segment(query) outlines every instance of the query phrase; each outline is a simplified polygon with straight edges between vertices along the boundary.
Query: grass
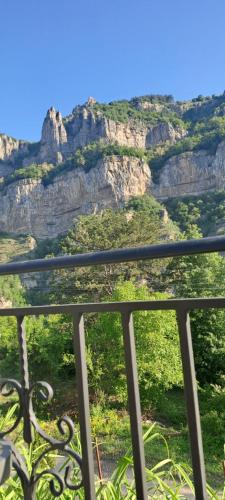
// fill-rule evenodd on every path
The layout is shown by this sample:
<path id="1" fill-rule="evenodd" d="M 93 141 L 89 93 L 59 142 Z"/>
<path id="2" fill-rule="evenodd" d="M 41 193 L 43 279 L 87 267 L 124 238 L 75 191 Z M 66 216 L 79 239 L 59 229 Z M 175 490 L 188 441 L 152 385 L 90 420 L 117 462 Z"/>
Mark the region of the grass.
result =
<path id="1" fill-rule="evenodd" d="M 188 440 L 184 400 L 182 392 L 172 390 L 159 403 L 154 415 L 155 423 L 145 417 L 143 424 L 147 472 L 151 498 L 169 498 L 176 500 L 182 497 L 183 487 L 193 490 L 191 478 L 190 455 Z M 96 404 L 91 407 L 91 418 L 93 442 L 98 442 L 101 462 L 103 466 L 103 480 L 100 484 L 96 476 L 96 484 L 97 498 L 106 499 L 114 498 L 119 500 L 124 497 L 121 492 L 125 488 L 130 490 L 130 494 L 127 498 L 135 498 L 134 484 L 132 478 L 132 461 L 131 446 L 129 417 L 125 410 L 118 411 Z M 218 431 L 218 419 L 214 421 L 214 428 L 210 427 L 210 431 L 203 423 L 203 439 L 205 443 L 205 453 L 207 476 L 208 482 L 221 494 L 210 493 L 208 498 L 224 499 L 223 488 L 223 474 L 221 464 L 223 457 L 223 431 L 220 436 L 221 446 L 216 442 L 214 438 Z M 204 420 L 212 411 L 219 416 L 219 409 L 224 410 L 224 393 L 220 393 L 216 390 L 212 391 L 206 390 L 200 392 L 200 405 Z M 39 422 L 48 434 L 57 437 L 57 419 L 47 420 L 42 418 Z M 0 418 L 0 430 L 7 418 L 7 412 L 15 400 L 11 395 L 9 403 L 1 397 L 0 406 L 2 414 Z M 18 498 L 22 498 L 20 494 L 20 486 L 14 478 L 9 480 L 7 487 L 9 497 L 3 495 L 6 490 L 0 489 L 0 498 L 9 498 L 12 490 L 18 491 Z M 38 490 L 37 499 L 51 499 L 44 480 Z M 38 438 L 32 451 L 34 458 L 42 444 Z M 21 426 L 18 432 L 14 432 L 13 438 L 17 440 L 17 445 L 20 446 L 21 436 Z M 80 447 L 78 433 L 73 446 Z M 26 460 L 30 460 L 31 454 L 21 448 L 26 456 Z M 66 493 L 61 497 L 67 499 L 73 498 L 70 493 Z M 52 454 L 49 459 L 52 466 L 54 463 Z M 77 498 L 83 498 L 82 490 Z M 49 465 L 47 457 L 44 466 Z M 104 464 L 108 464 L 108 469 L 104 468 Z M 77 421 L 74 426 L 77 430 Z M 214 454 L 210 453 L 213 447 Z M 215 402 L 213 406 L 212 402 L 213 398 Z M 161 491 L 162 497 L 158 496 Z M 60 415 L 60 408 L 57 409 Z"/>
<path id="2" fill-rule="evenodd" d="M 172 461 L 169 456 L 168 447 L 162 437 L 166 451 L 166 458 L 146 468 L 146 473 L 148 493 L 151 498 L 170 498 L 175 500 L 182 497 L 182 488 L 188 486 L 189 490 L 193 491 L 193 485 L 190 478 L 190 471 L 188 467 L 184 467 Z M 111 499 L 119 500 L 125 497 L 134 500 L 136 497 L 132 455 L 129 447 L 124 456 L 120 457 L 111 474 L 99 480 L 97 475 L 95 479 L 96 493 L 96 498 L 108 500 Z M 27 469 L 31 471 L 32 465 L 39 456 L 43 453 L 43 458 L 36 471 L 43 477 L 38 482 L 37 486 L 36 497 L 39 500 L 49 500 L 53 497 L 49 491 L 49 480 L 52 478 L 50 469 L 54 468 L 57 455 L 54 451 L 48 450 L 43 443 L 39 443 L 39 439 L 35 441 L 32 445 L 27 447 L 22 443 L 21 436 L 22 429 L 20 425 L 19 433 L 17 432 L 16 446 L 24 458 Z M 8 479 L 4 485 L 0 487 L 0 499 L 23 498 L 20 482 L 17 475 L 13 475 Z M 143 438 L 146 445 L 159 441 L 161 437 L 154 424 L 148 426 L 147 430 L 144 434 Z M 6 413 L 5 417 L 0 419 L 0 430 L 10 427 L 16 408 L 15 406 Z M 79 435 L 78 433 L 71 444 L 73 450 L 81 454 Z M 74 493 L 68 490 L 64 492 L 64 485 L 60 497 L 66 500 L 74 498 Z M 84 499 L 84 492 L 82 487 L 76 494 L 76 498 Z M 78 471 L 74 468 L 72 483 L 78 478 Z M 66 464 L 61 467 L 62 476 Z M 60 490 L 60 485 L 57 481 L 55 485 Z"/>
<path id="3" fill-rule="evenodd" d="M 173 390 L 165 394 L 154 411 L 150 415 L 144 414 L 143 421 L 143 432 L 147 431 L 150 425 L 155 421 L 155 431 L 159 433 L 161 438 L 151 443 L 147 442 L 145 447 L 146 463 L 148 467 L 152 467 L 155 463 L 167 458 L 167 449 L 164 444 L 166 439 L 170 452 L 170 458 L 177 463 L 185 463 L 191 466 L 191 458 L 184 398 L 182 390 Z M 207 389 L 200 391 L 199 396 L 207 479 L 213 487 L 222 489 L 224 479 L 222 463 L 224 459 L 225 410 L 225 393 L 220 391 Z M 125 409 L 110 408 L 102 404 L 91 403 L 91 423 L 93 442 L 97 439 L 103 464 L 107 462 L 115 465 L 131 446 L 131 440 L 129 416 Z M 37 406 L 41 424 L 49 434 L 56 436 L 57 428 L 57 417 L 66 414 L 75 419 L 76 427 L 78 427 L 77 416 L 76 396 L 74 392 L 74 384 L 70 382 L 56 388 L 53 408 L 45 405 Z M 0 403 L 1 410 L 3 415 L 9 407 L 5 400 L 1 398 Z M 64 393 L 68 394 L 66 403 L 63 397 Z"/>
<path id="4" fill-rule="evenodd" d="M 147 467 L 151 467 L 155 462 L 166 459 L 166 452 L 164 437 L 167 441 L 170 452 L 170 458 L 177 463 L 185 463 L 191 466 L 190 450 L 185 406 L 183 394 L 181 390 L 173 390 L 166 394 L 162 399 L 154 413 L 153 418 L 156 422 L 156 431 L 161 435 L 162 439 L 146 444 L 145 450 Z M 224 393 L 217 393 L 213 391 L 206 390 L 199 393 L 200 410 L 202 418 L 202 423 L 203 439 L 207 476 L 208 482 L 216 488 L 222 489 L 224 480 L 222 463 L 224 458 L 224 440 L 225 428 Z M 92 409 L 92 428 L 100 443 L 102 458 L 117 461 L 131 445 L 130 436 L 130 429 L 129 418 L 126 412 L 115 412 L 115 410 L 103 410 L 99 407 Z M 145 418 L 143 425 L 144 432 L 147 430 L 151 421 Z"/>
<path id="5" fill-rule="evenodd" d="M 31 237 L 23 235 L 19 236 L 12 236 L 5 233 L 0 233 L 0 263 L 10 261 L 29 253 L 31 250 Z"/>

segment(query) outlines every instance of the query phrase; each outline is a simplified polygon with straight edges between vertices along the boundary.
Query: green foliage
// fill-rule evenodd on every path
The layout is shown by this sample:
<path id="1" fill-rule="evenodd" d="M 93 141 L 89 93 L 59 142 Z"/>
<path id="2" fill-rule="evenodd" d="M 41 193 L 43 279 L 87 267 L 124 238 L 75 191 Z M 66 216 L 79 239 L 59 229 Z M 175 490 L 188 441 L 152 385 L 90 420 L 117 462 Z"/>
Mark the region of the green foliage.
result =
<path id="1" fill-rule="evenodd" d="M 194 298 L 198 297 L 225 296 L 224 278 L 225 274 L 225 262 L 224 258 L 217 254 L 198 255 L 185 257 L 175 258 L 170 262 L 165 272 L 165 277 L 166 287 L 173 290 L 176 297 Z M 198 380 L 201 385 L 208 383 L 219 384 L 223 384 L 224 363 L 225 363 L 225 309 L 207 309 L 205 310 L 194 310 L 191 314 L 191 321 L 193 344 L 197 376 Z M 198 237 L 201 235 L 193 226 L 185 236 L 189 238 Z"/>
<path id="2" fill-rule="evenodd" d="M 139 97 L 135 97 L 130 100 L 131 103 L 137 104 L 140 102 L 148 102 L 152 104 L 165 104 L 163 105 L 169 104 L 173 104 L 174 102 L 174 98 L 171 94 L 169 95 L 152 94 L 148 94 Z"/>
<path id="3" fill-rule="evenodd" d="M 125 210 L 120 210 L 114 211 L 109 209 L 95 215 L 80 216 L 74 228 L 69 232 L 67 237 L 63 240 L 61 245 L 63 253 L 71 254 L 100 251 L 108 249 L 139 246 L 153 243 L 171 236 L 175 230 L 170 224 L 165 224 L 160 216 L 159 205 L 152 202 L 152 208 L 150 213 L 147 209 L 128 212 Z M 107 265 L 87 267 L 69 271 L 65 270 L 61 271 L 55 273 L 52 285 L 56 291 L 52 298 L 54 302 L 68 301 L 68 295 L 70 302 L 79 298 L 83 300 L 97 300 L 103 296 L 110 296 L 118 279 L 124 279 L 137 278 L 138 280 L 149 277 L 157 276 L 161 271 L 162 265 L 162 261 L 149 262 L 125 263 L 113 265 Z"/>
<path id="4" fill-rule="evenodd" d="M 95 114 L 97 123 L 102 115 L 116 122 L 124 122 L 133 121 L 137 126 L 141 124 L 152 127 L 160 123 L 170 123 L 175 127 L 179 127 L 187 130 L 187 136 L 171 145 L 169 141 L 146 150 L 113 144 L 94 143 L 78 149 L 72 157 L 57 165 L 35 164 L 25 167 L 21 165 L 23 158 L 18 155 L 18 168 L 3 181 L 2 187 L 6 186 L 16 180 L 27 178 L 41 179 L 45 185 L 51 183 L 55 176 L 59 175 L 78 167 L 82 167 L 88 170 L 96 165 L 99 159 L 109 155 L 126 155 L 145 159 L 150 165 L 153 174 L 153 178 L 157 183 L 161 169 L 167 160 L 173 156 L 189 151 L 205 150 L 210 154 L 214 154 L 219 143 L 225 139 L 225 94 L 221 96 L 207 97 L 200 96 L 191 102 L 174 102 L 172 96 L 149 95 L 140 97 L 135 97 L 129 101 L 127 100 L 115 101 L 108 104 L 91 104 L 91 109 Z M 30 143 L 26 157 L 37 155 L 40 147 L 40 143 Z M 73 111 L 75 115 L 80 113 L 80 106 Z M 143 104 L 148 104 L 152 107 L 144 107 Z"/>
<path id="5" fill-rule="evenodd" d="M 8 301 L 11 301 L 13 307 L 14 306 L 20 306 L 24 304 L 25 303 L 24 296 L 24 292 L 19 276 L 0 276 L 0 297 L 1 297 Z"/>
<path id="6" fill-rule="evenodd" d="M 42 178 L 49 172 L 53 169 L 53 165 L 45 163 L 41 164 L 32 164 L 26 167 L 16 169 L 14 172 L 7 177 L 5 179 L 1 186 L 1 188 L 3 188 L 16 181 L 29 178 L 30 179 L 40 179 Z"/>
<path id="7" fill-rule="evenodd" d="M 58 237 L 50 239 L 40 240 L 37 242 L 37 245 L 33 253 L 33 257 L 36 259 L 44 258 L 47 256 L 55 256 L 59 253 L 60 249 L 60 243 L 62 238 L 63 237 L 59 236 Z"/>
<path id="8" fill-rule="evenodd" d="M 163 210 L 163 206 L 152 196 L 145 194 L 146 195 L 134 197 L 129 200 L 126 205 L 126 210 L 130 211 L 128 210 L 143 212 L 148 213 L 149 216 L 154 216 L 159 215 L 161 214 Z"/>
<path id="9" fill-rule="evenodd" d="M 88 145 L 83 148 L 78 148 L 75 153 L 74 156 L 66 160 L 61 164 L 58 165 L 46 175 L 43 178 L 43 182 L 45 186 L 52 182 L 56 175 L 60 175 L 67 172 L 79 167 L 83 168 L 87 171 L 96 166 L 99 160 L 105 157 L 114 155 L 119 156 L 123 156 L 136 157 L 141 159 L 145 159 L 146 155 L 144 150 L 132 147 L 125 146 L 121 146 L 116 144 L 105 144 L 102 142 L 95 142 Z"/>
<path id="10" fill-rule="evenodd" d="M 198 391 L 203 441 L 206 469 L 206 474 L 209 481 L 220 490 L 222 490 L 223 478 L 222 464 L 224 459 L 225 410 L 224 412 L 225 395 L 224 390 L 217 386 L 208 386 L 203 389 L 201 387 Z M 168 443 L 171 458 L 177 462 L 190 464 L 190 452 L 188 431 L 187 426 L 186 405 L 183 391 L 179 389 L 167 392 L 158 404 L 154 417 L 157 421 L 163 423 L 163 428 L 161 430 Z M 158 450 L 154 450 L 152 456 L 156 457 Z M 162 457 L 162 451 L 160 448 L 158 457 Z M 146 450 L 148 456 L 150 451 Z"/>
<path id="11" fill-rule="evenodd" d="M 151 168 L 155 182 L 158 181 L 160 172 L 164 164 L 173 156 L 192 151 L 204 150 L 209 154 L 215 154 L 217 148 L 220 142 L 225 139 L 225 117 L 216 116 L 209 119 L 205 119 L 200 121 L 195 124 L 188 123 L 189 129 L 189 135 L 172 145 L 170 144 L 164 145 L 164 149 L 159 150 L 156 147 L 153 151 L 151 156 L 149 152 L 149 164 Z"/>
<path id="12" fill-rule="evenodd" d="M 72 327 L 68 319 L 55 315 L 50 317 L 40 316 L 38 318 L 26 317 L 26 329 L 28 349 L 29 367 L 32 379 L 39 379 L 41 373 L 42 377 L 54 382 L 57 379 L 63 374 L 64 378 L 69 376 L 74 375 L 74 361 L 72 341 Z M 19 361 L 18 352 L 17 329 L 15 318 L 9 317 L 0 317 L 1 338 L 0 361 L 0 371 L 2 376 L 10 376 L 14 378 L 19 375 Z M 68 367 L 68 358 L 70 362 Z"/>
<path id="13" fill-rule="evenodd" d="M 141 98 L 134 98 L 130 101 L 124 100 L 112 102 L 108 104 L 104 104 L 96 103 L 93 107 L 94 110 L 102 113 L 106 117 L 116 122 L 128 122 L 129 120 L 133 120 L 137 122 L 142 122 L 147 125 L 151 125 L 153 126 L 163 122 L 169 122 L 175 126 L 185 126 L 184 122 L 176 114 L 171 107 L 172 96 L 152 96 L 144 96 Z M 159 103 L 164 105 L 161 111 L 146 109 L 147 110 L 140 109 L 137 105 L 143 101 L 150 102 L 154 104 Z"/>
<path id="14" fill-rule="evenodd" d="M 171 312 L 154 311 L 150 312 L 143 311 L 134 314 L 134 327 L 136 339 L 138 372 L 141 400 L 144 407 L 155 403 L 164 391 L 173 385 L 178 385 L 182 383 L 182 374 L 179 351 L 179 345 L 175 314 Z M 90 367 L 90 384 L 96 391 L 100 386 L 108 398 L 115 397 L 120 402 L 126 402 L 126 382 L 124 364 L 124 354 L 120 315 L 110 313 L 100 314 L 88 331 L 87 344 L 91 352 L 93 371 Z M 117 284 L 110 300 L 115 301 L 149 300 L 164 299 L 165 295 L 158 293 L 150 294 L 145 286 L 136 286 L 130 282 Z"/>
<path id="15" fill-rule="evenodd" d="M 145 469 L 148 497 L 153 499 L 162 498 L 177 500 L 184 498 L 184 489 L 194 495 L 194 486 L 192 480 L 191 468 L 185 463 L 180 464 L 171 458 L 170 451 L 167 442 L 162 434 L 155 424 L 148 426 L 146 431 L 143 435 L 143 439 L 145 448 L 150 447 L 163 449 L 162 453 L 165 458 L 156 461 Z M 124 456 L 121 457 L 115 467 L 110 477 L 100 480 L 95 476 L 96 499 L 108 500 L 122 500 L 126 491 L 126 498 L 132 500 L 136 499 L 132 452 L 130 447 Z M 24 460 L 25 465 L 28 471 L 32 471 L 32 466 L 43 452 L 43 456 L 38 468 L 38 472 L 48 471 L 53 469 L 57 459 L 57 452 L 45 453 L 46 449 L 46 445 L 38 440 L 28 447 L 24 446 L 20 436 L 17 440 L 17 445 Z M 10 478 L 0 487 L 0 500 L 10 500 L 13 498 L 21 499 L 25 497 L 17 474 L 12 474 Z M 37 500 L 51 500 L 52 498 L 49 487 L 49 482 L 52 477 L 51 473 L 41 475 L 37 483 L 36 496 Z M 8 411 L 6 416 L 0 419 L 0 429 L 10 427 L 16 409 L 16 405 Z M 224 499 L 224 491 L 222 497 L 207 484 L 207 489 L 208 497 L 215 500 Z M 73 450 L 80 455 L 81 453 L 81 445 L 79 435 L 76 435 L 71 445 Z M 66 488 L 65 491 L 59 497 L 65 500 L 70 500 L 74 499 L 74 492 Z M 76 485 L 78 478 L 78 468 L 74 467 L 70 481 Z M 82 488 L 76 492 L 76 498 L 84 500 L 84 490 Z M 66 461 L 61 470 L 62 475 L 65 473 Z M 57 487 L 57 480 L 55 484 Z"/>
<path id="16" fill-rule="evenodd" d="M 139 148 L 124 146 L 116 144 L 105 144 L 102 142 L 94 142 L 82 148 L 77 149 L 74 155 L 63 162 L 55 166 L 47 163 L 39 164 L 34 163 L 25 167 L 15 169 L 13 173 L 6 177 L 1 185 L 2 189 L 12 183 L 21 179 L 42 179 L 43 184 L 46 185 L 50 184 L 56 176 L 63 174 L 79 167 L 83 168 L 87 171 L 96 166 L 97 162 L 101 159 L 105 157 L 114 155 L 119 156 L 125 156 L 138 158 L 148 161 L 148 154 L 143 150 Z"/>
<path id="17" fill-rule="evenodd" d="M 183 116 L 184 119 L 190 121 L 194 123 L 201 120 L 207 120 L 215 115 L 223 114 L 223 108 L 225 101 L 225 95 L 224 93 L 220 95 L 214 95 L 206 97 L 200 96 L 196 98 L 192 99 L 192 103 L 194 103 L 194 105 L 188 107 Z M 198 103 L 197 107 L 195 103 Z"/>
<path id="18" fill-rule="evenodd" d="M 225 191 L 216 191 L 214 192 L 209 192 L 199 196 L 186 196 L 181 199 L 177 198 L 169 199 L 164 202 L 172 219 L 177 223 L 182 231 L 186 231 L 191 224 L 197 224 L 204 236 L 207 236 L 216 226 L 221 220 L 225 218 Z"/>

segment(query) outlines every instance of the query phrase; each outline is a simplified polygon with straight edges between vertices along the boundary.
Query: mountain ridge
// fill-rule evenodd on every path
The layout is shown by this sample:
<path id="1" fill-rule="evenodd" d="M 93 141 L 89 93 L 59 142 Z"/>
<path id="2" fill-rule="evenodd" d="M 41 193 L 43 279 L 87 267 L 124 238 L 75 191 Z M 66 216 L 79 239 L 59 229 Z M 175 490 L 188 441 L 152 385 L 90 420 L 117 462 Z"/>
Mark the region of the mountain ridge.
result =
<path id="1" fill-rule="evenodd" d="M 219 96 L 204 97 L 199 96 L 191 101 L 174 101 L 172 96 L 146 96 L 105 104 L 97 103 L 94 98 L 89 98 L 86 103 L 75 107 L 70 115 L 63 118 L 60 112 L 53 107 L 49 109 L 43 123 L 40 142 L 34 143 L 9 138 L 4 134 L 0 134 L 0 230 L 15 234 L 28 233 L 40 239 L 54 237 L 66 231 L 71 226 L 74 217 L 83 214 L 98 212 L 107 207 L 115 208 L 123 205 L 131 197 L 149 193 L 161 200 L 189 195 L 198 195 L 205 192 L 224 188 L 225 182 L 225 93 Z"/>

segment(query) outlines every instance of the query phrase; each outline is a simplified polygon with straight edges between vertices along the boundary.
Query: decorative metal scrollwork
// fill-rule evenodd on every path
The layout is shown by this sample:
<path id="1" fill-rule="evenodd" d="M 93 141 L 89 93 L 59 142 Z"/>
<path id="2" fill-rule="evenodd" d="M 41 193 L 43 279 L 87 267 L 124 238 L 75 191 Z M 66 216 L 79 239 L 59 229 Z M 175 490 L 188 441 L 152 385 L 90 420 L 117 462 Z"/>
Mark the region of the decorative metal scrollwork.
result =
<path id="1" fill-rule="evenodd" d="M 21 382 L 13 379 L 0 379 L 0 393 L 6 397 L 11 396 L 15 391 L 18 396 L 18 413 L 12 425 L 8 429 L 0 431 L 0 438 L 4 444 L 4 438 L 17 428 L 23 419 L 23 433 L 24 441 L 29 445 L 33 442 L 35 433 L 41 437 L 46 443 L 46 447 L 32 465 L 31 471 L 28 470 L 22 455 L 11 441 L 5 441 L 8 445 L 10 442 L 12 457 L 12 466 L 16 471 L 20 479 L 22 486 L 25 500 L 34 500 L 36 488 L 39 480 L 47 475 L 53 477 L 49 481 L 49 487 L 51 492 L 54 497 L 58 497 L 63 493 L 66 488 L 75 491 L 81 488 L 83 483 L 82 478 L 82 458 L 72 449 L 71 444 L 75 431 L 73 422 L 69 417 L 65 416 L 61 417 L 57 423 L 58 429 L 63 439 L 56 439 L 48 435 L 40 426 L 34 413 L 32 400 L 34 392 L 40 400 L 47 402 L 51 401 L 53 394 L 53 389 L 49 384 L 43 381 L 38 381 L 30 386 L 29 381 L 27 350 L 24 322 L 24 318 L 21 317 L 17 319 L 18 323 L 18 335 L 20 354 Z M 65 462 L 61 468 L 56 465 L 55 467 L 38 470 L 41 463 L 47 456 L 50 452 L 58 451 L 64 458 Z"/>

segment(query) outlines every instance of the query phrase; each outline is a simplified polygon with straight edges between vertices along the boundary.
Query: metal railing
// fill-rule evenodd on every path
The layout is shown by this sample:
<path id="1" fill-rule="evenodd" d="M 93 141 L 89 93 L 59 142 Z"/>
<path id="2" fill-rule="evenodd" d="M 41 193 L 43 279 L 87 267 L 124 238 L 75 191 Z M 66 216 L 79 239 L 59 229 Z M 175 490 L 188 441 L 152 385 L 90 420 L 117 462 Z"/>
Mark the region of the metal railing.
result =
<path id="1" fill-rule="evenodd" d="M 21 382 L 14 379 L 0 379 L 0 390 L 6 396 L 12 394 L 13 390 L 17 392 L 19 401 L 19 413 L 11 428 L 0 432 L 1 443 L 0 464 L 0 483 L 2 484 L 8 479 L 12 466 L 20 476 L 25 500 L 34 500 L 36 487 L 39 479 L 45 474 L 51 474 L 53 478 L 49 483 L 52 496 L 59 496 L 67 488 L 75 491 L 83 486 L 86 500 L 95 500 L 94 466 L 91 433 L 87 369 L 85 354 L 85 342 L 84 315 L 89 313 L 120 312 L 122 323 L 129 408 L 136 491 L 137 500 L 147 499 L 147 486 L 145 476 L 145 464 L 136 356 L 133 322 L 132 315 L 134 311 L 149 310 L 174 310 L 177 316 L 184 381 L 184 385 L 191 450 L 196 500 L 207 499 L 204 459 L 194 362 L 189 314 L 194 309 L 225 308 L 225 298 L 200 298 L 198 299 L 174 299 L 146 301 L 55 305 L 0 309 L 0 316 L 13 316 L 17 318 L 20 359 Z M 59 430 L 64 438 L 58 440 L 47 435 L 38 424 L 32 404 L 32 397 L 35 390 L 43 400 L 51 399 L 53 393 L 49 384 L 42 380 L 30 385 L 29 376 L 24 318 L 27 316 L 59 314 L 69 314 L 73 319 L 73 343 L 75 356 L 79 418 L 82 452 L 82 458 L 70 447 L 74 433 L 73 422 L 67 417 L 62 417 L 58 423 Z M 216 237 L 136 248 L 132 248 L 55 258 L 51 259 L 9 263 L 0 265 L 0 275 L 15 274 L 91 265 L 104 264 L 198 254 L 225 250 L 225 237 Z M 33 465 L 30 474 L 26 468 L 25 462 L 13 444 L 5 439 L 23 420 L 23 435 L 25 443 L 30 444 L 33 439 L 32 427 L 49 445 Z M 38 473 L 38 466 L 45 454 L 52 450 L 58 450 L 68 458 L 68 463 L 62 474 L 56 469 L 49 469 Z M 71 480 L 71 474 L 75 465 L 80 471 L 81 477 L 75 485 Z M 68 432 L 65 438 L 65 425 Z"/>

